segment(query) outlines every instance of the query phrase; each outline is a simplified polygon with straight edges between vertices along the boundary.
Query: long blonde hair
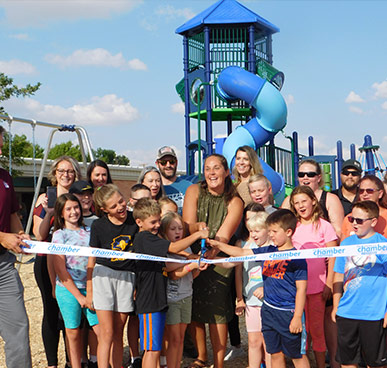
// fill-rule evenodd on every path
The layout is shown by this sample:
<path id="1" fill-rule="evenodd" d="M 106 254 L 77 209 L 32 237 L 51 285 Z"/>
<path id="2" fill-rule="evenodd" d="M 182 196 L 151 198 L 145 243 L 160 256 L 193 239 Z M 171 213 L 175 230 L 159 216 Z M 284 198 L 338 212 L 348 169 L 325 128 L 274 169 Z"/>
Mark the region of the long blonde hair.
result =
<path id="1" fill-rule="evenodd" d="M 121 194 L 119 189 L 117 185 L 111 184 L 106 184 L 96 189 L 93 195 L 93 199 L 95 207 L 95 212 L 97 216 L 102 217 L 103 213 L 105 212 L 101 209 L 105 207 L 106 201 L 107 201 L 117 192 Z"/>
<path id="2" fill-rule="evenodd" d="M 174 212 L 168 212 L 162 217 L 160 226 L 159 231 L 160 236 L 168 240 L 166 236 L 169 227 L 174 220 L 179 220 L 183 227 L 183 237 L 185 237 L 185 230 L 184 223 L 182 217 L 178 213 Z"/>
<path id="3" fill-rule="evenodd" d="M 235 158 L 239 151 L 240 152 L 245 152 L 247 155 L 251 166 L 250 175 L 263 174 L 263 170 L 261 165 L 257 154 L 254 150 L 254 149 L 249 146 L 242 146 L 237 149 L 235 156 Z M 235 185 L 237 186 L 240 184 L 241 180 L 240 174 L 238 172 L 236 166 L 233 167 L 232 173 L 235 179 Z"/>

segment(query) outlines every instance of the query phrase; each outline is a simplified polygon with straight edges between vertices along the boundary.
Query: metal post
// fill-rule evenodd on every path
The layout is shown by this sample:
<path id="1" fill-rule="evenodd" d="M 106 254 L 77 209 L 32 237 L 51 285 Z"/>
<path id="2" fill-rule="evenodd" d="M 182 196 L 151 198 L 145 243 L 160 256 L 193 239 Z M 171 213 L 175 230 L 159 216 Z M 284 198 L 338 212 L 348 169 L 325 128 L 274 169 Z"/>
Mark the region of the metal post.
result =
<path id="1" fill-rule="evenodd" d="M 193 175 L 194 171 L 190 164 L 190 151 L 188 147 L 190 143 L 191 139 L 190 132 L 190 102 L 189 104 L 190 98 L 190 94 L 188 76 L 189 67 L 188 65 L 189 49 L 188 40 L 187 36 L 184 36 L 183 41 L 183 62 L 184 80 L 184 84 L 185 92 L 184 90 L 185 98 L 185 137 L 186 159 L 186 173 L 189 175 Z"/>
<path id="2" fill-rule="evenodd" d="M 375 175 L 375 169 L 373 153 L 372 146 L 372 139 L 370 135 L 366 135 L 364 138 L 364 142 L 363 147 L 362 147 L 365 152 L 367 168 L 367 170 L 366 174 Z"/>
<path id="3" fill-rule="evenodd" d="M 338 141 L 337 142 L 337 173 L 338 171 L 337 178 L 337 183 L 338 183 L 337 187 L 340 188 L 341 186 L 341 178 L 340 174 L 342 169 L 343 159 L 342 141 L 340 140 Z"/>
<path id="4" fill-rule="evenodd" d="M 356 149 L 355 144 L 352 143 L 350 146 L 350 158 L 354 160 L 356 160 Z"/>
<path id="5" fill-rule="evenodd" d="M 295 130 L 292 135 L 293 141 L 294 154 L 293 167 L 294 176 L 293 180 L 294 182 L 294 186 L 296 186 L 296 184 L 298 181 L 297 177 L 298 173 L 299 161 L 298 140 L 298 134 Z"/>
<path id="6" fill-rule="evenodd" d="M 309 136 L 308 139 L 308 148 L 309 156 L 314 156 L 314 141 L 312 136 Z"/>
<path id="7" fill-rule="evenodd" d="M 204 27 L 205 45 L 205 71 L 206 93 L 205 95 L 207 108 L 206 125 L 206 132 L 207 152 L 210 156 L 213 152 L 213 147 L 212 124 L 212 106 L 211 91 L 211 87 L 209 84 L 211 80 L 211 72 L 210 49 L 210 31 L 209 27 Z"/>

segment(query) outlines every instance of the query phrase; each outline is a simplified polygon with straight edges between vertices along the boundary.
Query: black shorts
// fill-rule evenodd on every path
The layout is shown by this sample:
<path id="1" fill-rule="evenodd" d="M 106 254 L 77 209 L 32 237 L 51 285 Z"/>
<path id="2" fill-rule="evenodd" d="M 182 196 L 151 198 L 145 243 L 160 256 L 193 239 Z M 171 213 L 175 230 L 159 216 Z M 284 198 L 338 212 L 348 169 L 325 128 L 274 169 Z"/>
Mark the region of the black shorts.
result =
<path id="1" fill-rule="evenodd" d="M 359 363 L 361 356 L 366 364 L 373 367 L 383 366 L 387 364 L 386 337 L 386 330 L 383 326 L 383 320 L 371 321 L 351 319 L 336 316 L 336 320 L 338 332 L 338 347 L 336 356 L 336 360 L 343 365 L 355 365 Z"/>

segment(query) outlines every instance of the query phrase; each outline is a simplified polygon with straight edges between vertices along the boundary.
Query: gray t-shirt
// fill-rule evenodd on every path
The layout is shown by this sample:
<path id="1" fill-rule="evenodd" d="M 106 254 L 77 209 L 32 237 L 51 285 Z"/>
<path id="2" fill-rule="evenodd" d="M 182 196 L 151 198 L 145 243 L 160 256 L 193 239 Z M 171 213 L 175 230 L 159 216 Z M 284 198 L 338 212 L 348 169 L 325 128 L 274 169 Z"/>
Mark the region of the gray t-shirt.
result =
<path id="1" fill-rule="evenodd" d="M 192 296 L 193 291 L 192 290 L 193 276 L 191 272 L 181 278 L 176 280 L 168 279 L 167 288 L 167 298 L 168 302 L 177 302 L 187 297 Z M 186 258 L 173 254 L 168 254 L 168 258 L 184 259 Z M 187 248 L 185 251 L 189 253 L 192 253 L 190 248 Z"/>

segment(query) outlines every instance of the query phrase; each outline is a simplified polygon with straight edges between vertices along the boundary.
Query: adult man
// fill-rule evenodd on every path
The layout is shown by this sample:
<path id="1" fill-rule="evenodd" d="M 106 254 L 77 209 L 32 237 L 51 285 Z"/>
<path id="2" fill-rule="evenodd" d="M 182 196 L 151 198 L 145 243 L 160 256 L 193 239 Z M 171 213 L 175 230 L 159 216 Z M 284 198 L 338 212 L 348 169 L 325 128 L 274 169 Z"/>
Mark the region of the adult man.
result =
<path id="1" fill-rule="evenodd" d="M 171 199 L 175 201 L 178 206 L 178 210 L 181 215 L 184 199 L 186 189 L 193 183 L 176 175 L 178 162 L 177 156 L 173 148 L 166 146 L 162 146 L 158 151 L 156 162 L 155 162 L 161 174 L 162 181 L 166 195 Z"/>
<path id="2" fill-rule="evenodd" d="M 24 303 L 23 292 L 23 287 L 18 273 L 14 266 L 16 257 L 7 250 L 17 253 L 22 253 L 20 246 L 23 240 L 29 238 L 24 232 L 18 215 L 19 205 L 13 188 L 12 179 L 6 170 L 0 168 L 0 336 L 4 339 L 5 343 L 6 367 L 11 368 L 32 367 L 29 339 L 29 323 Z M 0 125 L 0 155 L 3 142 L 3 138 L 4 128 Z"/>
<path id="3" fill-rule="evenodd" d="M 343 206 L 344 210 L 344 215 L 351 213 L 352 209 L 352 204 L 354 203 L 357 193 L 357 188 L 360 181 L 361 176 L 362 172 L 361 164 L 356 160 L 349 159 L 343 163 L 342 168 L 340 175 L 342 184 L 341 188 L 340 188 L 331 192 L 338 196 Z"/>

